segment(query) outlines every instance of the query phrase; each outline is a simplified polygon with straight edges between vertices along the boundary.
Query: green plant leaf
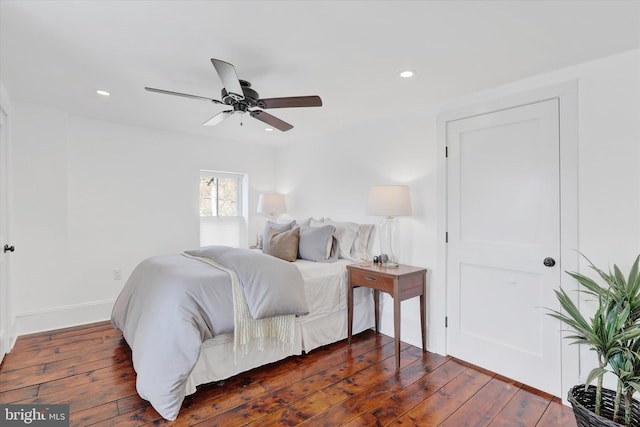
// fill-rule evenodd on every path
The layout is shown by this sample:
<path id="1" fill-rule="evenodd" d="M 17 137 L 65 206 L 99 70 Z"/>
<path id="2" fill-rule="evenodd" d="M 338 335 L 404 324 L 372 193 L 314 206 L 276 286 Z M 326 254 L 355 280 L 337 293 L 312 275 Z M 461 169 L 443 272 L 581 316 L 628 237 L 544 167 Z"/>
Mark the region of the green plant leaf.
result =
<path id="1" fill-rule="evenodd" d="M 626 287 L 626 279 L 621 271 L 618 267 L 618 266 L 614 264 L 614 269 L 615 279 L 614 279 L 617 286 L 622 287 Z"/>
<path id="2" fill-rule="evenodd" d="M 636 259 L 631 268 L 629 274 L 627 282 L 629 284 L 636 284 L 640 283 L 638 272 L 639 273 L 640 254 Z"/>
<path id="3" fill-rule="evenodd" d="M 593 369 L 592 369 L 588 375 L 585 381 L 585 385 L 589 385 L 590 384 L 597 378 L 602 375 L 603 375 L 608 372 L 606 369 L 598 367 L 597 367 Z"/>
<path id="4" fill-rule="evenodd" d="M 635 381 L 629 381 L 627 384 L 637 392 L 639 392 L 640 394 L 640 382 L 638 382 L 639 379 Z"/>
<path id="5" fill-rule="evenodd" d="M 595 295 L 600 295 L 608 290 L 602 287 L 590 278 L 586 276 L 579 273 L 573 272 L 565 272 L 576 280 L 589 291 L 588 293 Z"/>

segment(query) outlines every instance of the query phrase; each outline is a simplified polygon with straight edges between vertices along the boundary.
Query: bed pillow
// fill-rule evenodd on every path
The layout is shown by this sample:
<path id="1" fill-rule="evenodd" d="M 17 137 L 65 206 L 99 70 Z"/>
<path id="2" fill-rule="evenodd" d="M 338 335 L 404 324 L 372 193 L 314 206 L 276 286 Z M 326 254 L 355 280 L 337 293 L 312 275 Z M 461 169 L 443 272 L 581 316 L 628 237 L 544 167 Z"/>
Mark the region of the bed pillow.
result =
<path id="1" fill-rule="evenodd" d="M 303 224 L 304 226 L 308 226 L 310 225 L 311 217 L 304 219 L 298 219 L 294 220 L 294 224 L 302 226 Z"/>
<path id="2" fill-rule="evenodd" d="M 281 232 L 272 228 L 268 230 L 264 242 L 264 253 L 281 259 L 292 262 L 297 259 L 300 232 L 300 228 L 297 227 L 291 230 Z"/>
<path id="3" fill-rule="evenodd" d="M 312 217 L 309 220 L 309 225 L 313 227 L 317 227 L 325 225 L 324 224 L 324 218 L 316 219 Z"/>
<path id="4" fill-rule="evenodd" d="M 298 258 L 316 262 L 334 262 L 337 260 L 339 253 L 337 242 L 334 237 L 335 227 L 332 225 L 325 225 L 320 227 L 300 226 L 300 236 L 298 254 Z M 334 246 L 334 240 L 336 244 Z"/>
<path id="5" fill-rule="evenodd" d="M 357 237 L 359 227 L 358 224 L 351 222 L 336 222 L 332 221 L 327 218 L 324 222 L 325 225 L 333 225 L 336 229 L 334 235 L 338 241 L 339 245 L 339 258 L 350 259 L 354 259 L 351 254 L 352 247 Z"/>
<path id="6" fill-rule="evenodd" d="M 375 236 L 376 227 L 372 224 L 360 224 L 358 230 L 358 234 L 351 251 L 352 257 L 363 261 L 370 261 L 372 258 L 372 252 Z"/>
<path id="7" fill-rule="evenodd" d="M 259 250 L 264 248 L 264 242 L 267 234 L 270 229 L 273 229 L 280 232 L 288 231 L 292 229 L 295 225 L 295 221 L 291 221 L 286 223 L 278 223 L 267 221 L 265 224 L 264 230 L 262 234 L 262 238 L 258 245 Z"/>

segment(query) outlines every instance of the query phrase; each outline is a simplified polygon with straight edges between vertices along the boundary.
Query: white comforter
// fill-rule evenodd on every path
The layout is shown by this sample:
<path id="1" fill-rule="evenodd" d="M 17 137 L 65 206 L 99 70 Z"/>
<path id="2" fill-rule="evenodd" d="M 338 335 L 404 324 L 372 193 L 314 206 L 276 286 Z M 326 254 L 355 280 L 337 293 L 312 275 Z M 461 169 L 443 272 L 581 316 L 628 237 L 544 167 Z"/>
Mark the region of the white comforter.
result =
<path id="1" fill-rule="evenodd" d="M 279 259 L 253 251 L 223 247 L 208 247 L 188 252 L 189 257 L 178 255 L 152 257 L 142 262 L 135 268 L 117 300 L 112 313 L 112 325 L 121 330 L 132 351 L 133 364 L 137 374 L 136 386 L 139 395 L 148 401 L 166 419 L 175 420 L 185 396 L 186 381 L 197 360 L 202 342 L 216 335 L 234 330 L 234 298 L 230 275 L 195 257 L 209 259 L 237 277 L 251 315 L 257 319 L 285 315 L 299 315 L 308 313 L 302 278 L 297 267 Z"/>

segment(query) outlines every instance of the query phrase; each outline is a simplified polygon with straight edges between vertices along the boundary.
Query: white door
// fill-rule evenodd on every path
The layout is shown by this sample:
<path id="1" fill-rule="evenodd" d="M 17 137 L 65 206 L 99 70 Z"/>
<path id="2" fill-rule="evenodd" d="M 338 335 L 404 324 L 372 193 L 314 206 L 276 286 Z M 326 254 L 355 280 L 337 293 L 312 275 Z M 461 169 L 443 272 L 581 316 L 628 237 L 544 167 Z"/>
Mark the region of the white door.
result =
<path id="1" fill-rule="evenodd" d="M 452 121 L 447 123 L 447 292 L 447 352 L 451 355 L 557 396 L 561 394 L 561 346 L 560 323 L 546 314 L 545 308 L 556 308 L 557 304 L 553 290 L 560 284 L 560 196 L 558 99 L 553 99 Z M 556 260 L 555 266 L 544 266 L 545 257 Z"/>
<path id="2" fill-rule="evenodd" d="M 9 297 L 8 286 L 8 255 L 12 252 L 4 252 L 5 245 L 12 246 L 8 240 L 8 171 L 6 119 L 3 111 L 0 107 L 0 363 L 4 356 L 10 349 L 9 316 L 9 305 L 8 301 Z"/>

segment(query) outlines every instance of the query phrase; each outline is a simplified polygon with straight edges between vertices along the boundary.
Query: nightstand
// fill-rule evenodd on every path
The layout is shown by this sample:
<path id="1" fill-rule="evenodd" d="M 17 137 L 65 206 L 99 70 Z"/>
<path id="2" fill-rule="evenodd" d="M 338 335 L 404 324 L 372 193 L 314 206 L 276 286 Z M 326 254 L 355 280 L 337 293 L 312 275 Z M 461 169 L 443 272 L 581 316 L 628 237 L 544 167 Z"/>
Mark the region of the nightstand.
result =
<path id="1" fill-rule="evenodd" d="M 400 313 L 401 301 L 417 296 L 420 296 L 420 309 L 422 349 L 426 353 L 425 308 L 425 297 L 426 275 L 427 269 L 400 264 L 398 268 L 387 268 L 371 262 L 347 265 L 348 275 L 348 343 L 351 344 L 353 321 L 353 288 L 360 287 L 366 287 L 374 290 L 375 331 L 379 334 L 379 299 L 380 291 L 387 293 L 394 299 L 394 324 L 396 371 L 400 368 Z"/>

